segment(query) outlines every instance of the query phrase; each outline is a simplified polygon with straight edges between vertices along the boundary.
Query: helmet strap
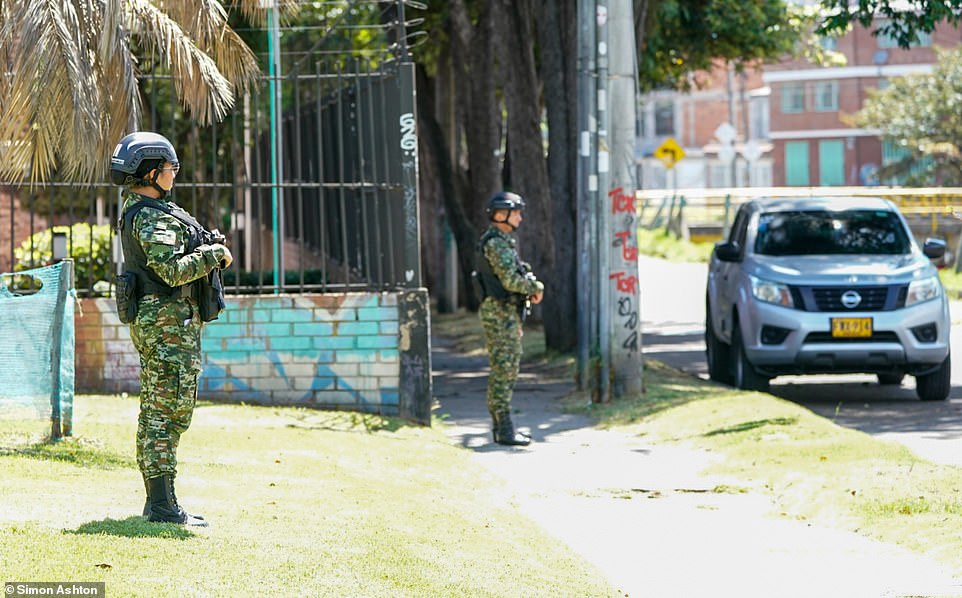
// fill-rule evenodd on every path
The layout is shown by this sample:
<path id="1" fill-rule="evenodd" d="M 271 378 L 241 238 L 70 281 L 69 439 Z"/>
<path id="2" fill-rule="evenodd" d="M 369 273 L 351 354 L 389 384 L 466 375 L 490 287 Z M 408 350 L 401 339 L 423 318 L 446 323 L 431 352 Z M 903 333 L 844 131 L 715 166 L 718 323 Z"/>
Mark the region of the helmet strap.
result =
<path id="1" fill-rule="evenodd" d="M 492 222 L 499 224 L 505 224 L 514 232 L 518 230 L 518 227 L 510 223 L 510 215 L 513 210 L 507 209 L 509 210 L 504 210 L 506 213 L 504 220 L 496 220 L 492 217 Z"/>
<path id="2" fill-rule="evenodd" d="M 161 187 L 157 182 L 156 183 L 158 169 L 153 170 L 154 174 L 149 179 L 149 185 L 155 189 L 160 193 L 159 199 L 165 199 L 169 191 Z"/>

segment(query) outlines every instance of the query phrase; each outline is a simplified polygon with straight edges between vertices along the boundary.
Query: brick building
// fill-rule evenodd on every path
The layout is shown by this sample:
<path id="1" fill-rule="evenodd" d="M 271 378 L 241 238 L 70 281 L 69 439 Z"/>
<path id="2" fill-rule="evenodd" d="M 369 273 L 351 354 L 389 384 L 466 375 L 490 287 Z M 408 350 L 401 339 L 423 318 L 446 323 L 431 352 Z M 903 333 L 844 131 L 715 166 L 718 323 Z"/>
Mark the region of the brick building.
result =
<path id="1" fill-rule="evenodd" d="M 846 116 L 859 111 L 871 89 L 884 88 L 889 78 L 930 71 L 936 59 L 934 47 L 951 48 L 962 42 L 962 31 L 946 25 L 923 37 L 911 49 L 900 49 L 892 38 L 870 33 L 882 23 L 878 20 L 873 28 L 856 27 L 840 38 L 825 38 L 822 45 L 845 56 L 845 67 L 821 67 L 802 60 L 792 60 L 739 74 L 726 70 L 722 64 L 709 73 L 700 73 L 694 81 L 701 84 L 691 93 L 660 91 L 643 96 L 641 147 L 641 188 L 706 188 L 736 186 L 825 186 L 895 184 L 899 181 L 878 181 L 877 169 L 900 156 L 898 149 L 881 142 L 876 131 L 856 128 L 846 123 Z M 684 149 L 687 157 L 670 172 L 650 153 L 668 137 L 673 137 Z M 730 144 L 717 137 L 727 129 L 732 138 Z"/>

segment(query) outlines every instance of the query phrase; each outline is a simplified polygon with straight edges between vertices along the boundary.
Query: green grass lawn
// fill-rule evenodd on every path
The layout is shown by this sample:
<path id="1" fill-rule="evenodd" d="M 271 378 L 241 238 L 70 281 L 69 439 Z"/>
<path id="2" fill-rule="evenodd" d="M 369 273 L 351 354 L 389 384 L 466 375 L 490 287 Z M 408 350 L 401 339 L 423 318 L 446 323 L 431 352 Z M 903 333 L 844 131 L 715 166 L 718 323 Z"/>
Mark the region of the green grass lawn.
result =
<path id="1" fill-rule="evenodd" d="M 75 438 L 49 445 L 22 433 L 33 424 L 0 420 L 0 569 L 5 581 L 104 581 L 109 596 L 614 596 L 613 591 L 599 572 L 514 509 L 503 484 L 448 441 L 439 428 L 422 428 L 379 417 L 298 409 L 206 404 L 197 408 L 191 428 L 182 439 L 177 489 L 182 505 L 207 517 L 212 527 L 205 529 L 147 523 L 142 519 L 143 486 L 133 458 L 137 400 L 113 396 L 81 396 L 76 399 Z"/>

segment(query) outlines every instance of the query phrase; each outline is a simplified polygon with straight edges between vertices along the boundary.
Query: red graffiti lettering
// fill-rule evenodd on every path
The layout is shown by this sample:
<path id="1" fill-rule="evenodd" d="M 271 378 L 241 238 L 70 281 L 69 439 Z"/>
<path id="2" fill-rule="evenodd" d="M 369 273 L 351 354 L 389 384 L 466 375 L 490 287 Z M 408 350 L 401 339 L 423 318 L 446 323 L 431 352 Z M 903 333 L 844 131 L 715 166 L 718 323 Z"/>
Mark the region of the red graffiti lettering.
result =
<path id="1" fill-rule="evenodd" d="M 638 293 L 638 280 L 636 276 L 627 276 L 625 272 L 618 272 L 610 275 L 609 279 L 616 279 L 616 287 L 618 291 L 634 295 Z"/>
<path id="2" fill-rule="evenodd" d="M 608 195 L 612 200 L 612 213 L 626 212 L 633 213 L 634 211 L 634 195 L 625 194 L 622 187 L 620 187 L 613 190 L 609 191 Z"/>
<path id="3" fill-rule="evenodd" d="M 628 245 L 629 238 L 631 234 L 630 231 L 616 232 L 614 236 L 618 239 L 614 245 L 622 247 L 622 258 L 627 261 L 637 261 L 638 257 L 638 248 Z"/>

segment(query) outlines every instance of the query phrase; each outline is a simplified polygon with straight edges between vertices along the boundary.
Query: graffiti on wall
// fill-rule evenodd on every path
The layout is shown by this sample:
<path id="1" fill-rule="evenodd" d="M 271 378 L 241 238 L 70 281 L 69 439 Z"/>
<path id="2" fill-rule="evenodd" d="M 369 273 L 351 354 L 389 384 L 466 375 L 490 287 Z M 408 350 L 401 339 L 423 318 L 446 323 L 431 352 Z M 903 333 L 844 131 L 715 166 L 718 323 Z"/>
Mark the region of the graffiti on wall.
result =
<path id="1" fill-rule="evenodd" d="M 229 320 L 205 330 L 205 389 L 215 393 L 239 393 L 253 401 L 319 405 L 347 405 L 373 410 L 398 403 L 397 374 L 399 361 L 395 328 L 382 326 L 389 313 L 396 322 L 396 309 L 379 307 L 378 295 L 359 295 L 346 297 L 336 305 L 326 304 L 321 321 L 314 298 L 299 296 L 284 299 L 293 304 L 279 309 L 276 298 L 259 298 L 247 301 L 232 312 Z M 358 316 L 369 312 L 370 318 Z"/>
<path id="2" fill-rule="evenodd" d="M 618 307 L 617 312 L 620 325 L 624 331 L 618 340 L 623 348 L 633 353 L 639 351 L 639 308 L 640 298 L 638 274 L 638 246 L 632 242 L 636 237 L 636 220 L 635 199 L 633 193 L 626 193 L 621 186 L 608 192 L 611 203 L 613 230 L 613 246 L 620 249 L 620 265 L 615 259 L 609 278 L 614 281 Z"/>

